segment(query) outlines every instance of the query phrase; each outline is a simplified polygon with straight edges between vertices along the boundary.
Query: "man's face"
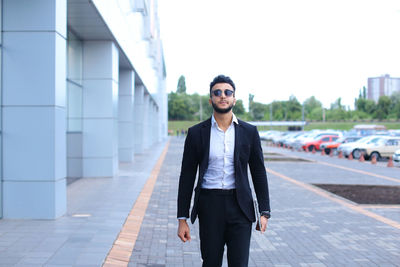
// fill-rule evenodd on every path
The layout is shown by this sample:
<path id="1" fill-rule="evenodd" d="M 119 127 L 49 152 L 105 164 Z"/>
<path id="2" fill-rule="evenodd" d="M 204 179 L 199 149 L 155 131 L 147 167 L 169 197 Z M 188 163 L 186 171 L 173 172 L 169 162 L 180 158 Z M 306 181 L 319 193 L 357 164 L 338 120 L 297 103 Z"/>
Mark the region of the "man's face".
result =
<path id="1" fill-rule="evenodd" d="M 233 87 L 228 83 L 217 83 L 212 87 L 211 92 L 211 96 L 209 100 L 210 104 L 212 105 L 214 110 L 218 113 L 227 113 L 232 109 L 236 102 L 234 91 Z"/>

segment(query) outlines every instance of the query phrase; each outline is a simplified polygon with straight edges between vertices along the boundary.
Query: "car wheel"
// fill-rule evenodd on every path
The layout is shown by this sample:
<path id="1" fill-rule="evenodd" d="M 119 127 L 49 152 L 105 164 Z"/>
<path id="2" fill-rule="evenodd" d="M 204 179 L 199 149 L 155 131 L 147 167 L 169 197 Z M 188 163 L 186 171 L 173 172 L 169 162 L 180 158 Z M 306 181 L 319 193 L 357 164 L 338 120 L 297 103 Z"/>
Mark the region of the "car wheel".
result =
<path id="1" fill-rule="evenodd" d="M 315 148 L 315 146 L 314 145 L 310 145 L 308 148 L 308 149 L 310 152 L 314 150 Z"/>
<path id="2" fill-rule="evenodd" d="M 326 148 L 324 149 L 326 154 L 330 154 L 331 149 L 330 148 Z"/>
<path id="3" fill-rule="evenodd" d="M 352 153 L 354 159 L 359 159 L 361 155 L 361 151 L 359 149 L 355 149 Z"/>
<path id="4" fill-rule="evenodd" d="M 379 153 L 377 152 L 372 152 L 370 156 L 371 160 L 374 156 L 378 162 L 380 159 L 381 158 Z"/>

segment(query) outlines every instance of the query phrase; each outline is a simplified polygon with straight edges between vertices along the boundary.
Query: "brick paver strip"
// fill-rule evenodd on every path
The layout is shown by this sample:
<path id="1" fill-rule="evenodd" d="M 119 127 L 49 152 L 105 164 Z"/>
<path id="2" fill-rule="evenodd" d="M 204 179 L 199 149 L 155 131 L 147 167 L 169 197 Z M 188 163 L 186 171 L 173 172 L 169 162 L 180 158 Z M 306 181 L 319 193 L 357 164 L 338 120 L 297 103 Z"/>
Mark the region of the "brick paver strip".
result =
<path id="1" fill-rule="evenodd" d="M 127 218 L 120 232 L 104 262 L 103 266 L 106 267 L 128 266 L 129 261 L 138 235 L 140 230 L 143 219 L 157 179 L 161 167 L 167 153 L 170 142 L 169 140 L 156 164 L 153 169 L 148 179 L 136 201 L 135 204 Z"/>
<path id="2" fill-rule="evenodd" d="M 339 198 L 336 198 L 331 195 L 323 190 L 296 180 L 277 172 L 269 168 L 267 168 L 267 172 L 268 172 L 283 179 L 295 184 L 315 193 L 331 200 L 349 208 L 359 213 L 367 216 L 377 220 L 395 228 L 400 229 L 400 223 L 397 222 L 384 217 L 369 211 L 359 206 L 350 203 L 343 200 Z"/>

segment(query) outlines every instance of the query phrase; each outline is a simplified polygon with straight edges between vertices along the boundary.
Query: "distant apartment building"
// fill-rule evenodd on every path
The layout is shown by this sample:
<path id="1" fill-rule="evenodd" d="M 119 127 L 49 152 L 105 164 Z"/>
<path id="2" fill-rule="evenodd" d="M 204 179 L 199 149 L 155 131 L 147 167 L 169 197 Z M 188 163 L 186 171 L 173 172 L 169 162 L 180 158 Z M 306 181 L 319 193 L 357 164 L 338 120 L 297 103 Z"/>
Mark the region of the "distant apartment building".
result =
<path id="1" fill-rule="evenodd" d="M 367 98 L 376 101 L 374 102 L 378 102 L 380 96 L 391 96 L 395 91 L 400 92 L 400 78 L 389 77 L 391 76 L 387 74 L 383 76 L 368 78 L 368 83 Z"/>

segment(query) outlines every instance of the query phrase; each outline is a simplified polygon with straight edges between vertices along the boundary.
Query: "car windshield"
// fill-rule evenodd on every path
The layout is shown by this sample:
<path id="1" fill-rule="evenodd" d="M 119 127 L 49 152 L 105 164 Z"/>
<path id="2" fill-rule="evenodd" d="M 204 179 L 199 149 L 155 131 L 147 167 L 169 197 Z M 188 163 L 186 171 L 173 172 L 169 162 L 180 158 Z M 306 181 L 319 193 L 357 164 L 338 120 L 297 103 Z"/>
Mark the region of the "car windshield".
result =
<path id="1" fill-rule="evenodd" d="M 373 140 L 378 139 L 381 137 L 368 136 L 366 137 L 364 137 L 356 141 L 356 142 L 361 143 L 368 143 Z"/>
<path id="2" fill-rule="evenodd" d="M 377 144 L 382 140 L 386 140 L 380 137 L 376 137 L 371 139 L 365 144 Z"/>

